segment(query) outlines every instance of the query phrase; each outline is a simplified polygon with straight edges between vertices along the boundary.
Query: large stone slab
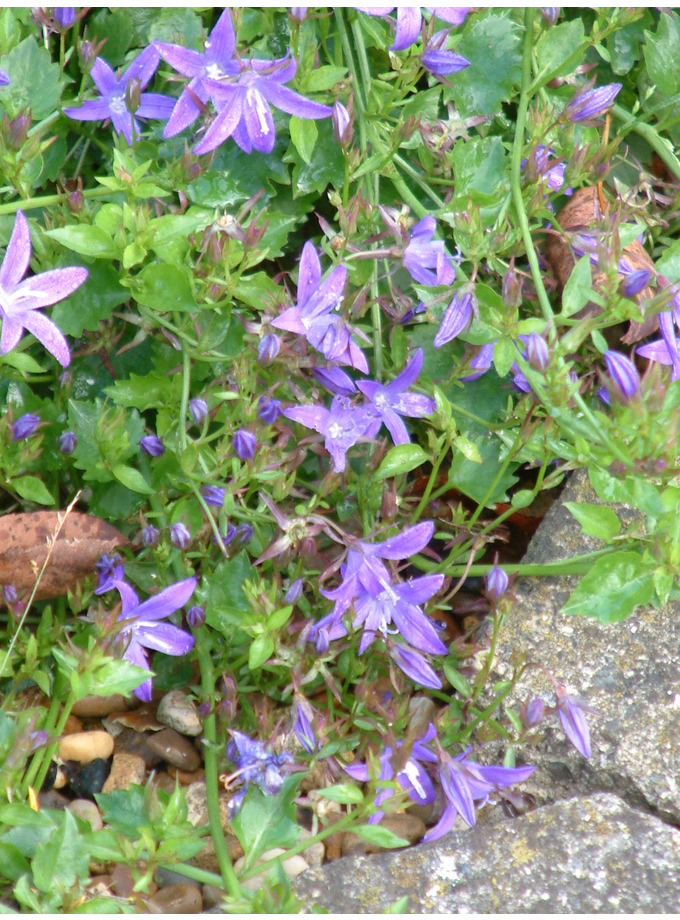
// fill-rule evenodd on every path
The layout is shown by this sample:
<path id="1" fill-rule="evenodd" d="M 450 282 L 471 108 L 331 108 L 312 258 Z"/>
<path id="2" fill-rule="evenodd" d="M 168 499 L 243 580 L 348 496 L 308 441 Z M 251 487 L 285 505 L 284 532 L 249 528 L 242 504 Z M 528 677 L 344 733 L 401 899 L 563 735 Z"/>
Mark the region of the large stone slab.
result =
<path id="1" fill-rule="evenodd" d="M 566 689 L 602 712 L 600 717 L 589 716 L 593 753 L 587 761 L 571 747 L 555 718 L 538 747 L 523 750 L 524 761 L 537 764 L 536 772 L 522 788 L 534 795 L 539 804 L 576 793 L 611 789 L 633 805 L 644 807 L 675 823 L 680 821 L 680 608 L 673 604 L 659 610 L 640 609 L 623 622 L 605 625 L 592 618 L 570 616 L 559 612 L 579 578 L 522 578 L 514 589 L 518 599 L 503 629 L 497 657 L 497 675 L 509 676 L 509 656 L 516 650 L 548 668 Z M 600 542 L 583 536 L 563 501 L 599 502 L 584 473 L 576 473 L 566 487 L 560 501 L 552 507 L 535 536 L 524 561 L 546 563 L 599 548 Z M 540 669 L 528 668 L 518 688 L 515 700 L 541 696 L 554 703 L 551 681 Z M 616 507 L 624 521 L 635 519 L 634 510 Z"/>
<path id="2" fill-rule="evenodd" d="M 453 832 L 436 842 L 372 856 L 345 858 L 306 872 L 293 885 L 306 913 L 315 905 L 334 913 L 379 913 L 399 898 L 407 896 L 409 913 L 674 913 L 680 911 L 680 831 L 649 814 L 632 809 L 613 794 L 598 794 L 555 803 L 498 824 Z"/>

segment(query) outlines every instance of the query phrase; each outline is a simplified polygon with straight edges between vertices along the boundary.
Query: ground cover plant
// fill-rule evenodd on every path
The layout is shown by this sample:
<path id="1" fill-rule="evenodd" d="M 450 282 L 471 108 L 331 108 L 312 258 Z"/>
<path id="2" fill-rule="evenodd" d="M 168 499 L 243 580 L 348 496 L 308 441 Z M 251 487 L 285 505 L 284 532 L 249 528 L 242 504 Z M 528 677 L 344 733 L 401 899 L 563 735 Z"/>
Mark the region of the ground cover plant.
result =
<path id="1" fill-rule="evenodd" d="M 377 847 L 405 844 L 388 819 L 408 809 L 431 806 L 423 840 L 436 839 L 492 801 L 517 810 L 543 726 L 552 719 L 584 757 L 590 756 L 589 706 L 555 674 L 545 673 L 545 695 L 514 709 L 505 702 L 527 662 L 517 658 L 509 681 L 491 682 L 494 652 L 518 576 L 583 574 L 564 611 L 617 622 L 638 606 L 677 599 L 680 561 L 677 467 L 680 294 L 680 248 L 677 239 L 680 26 L 675 12 L 644 9 L 297 8 L 278 9 L 6 8 L 0 12 L 0 368 L 1 579 L 4 608 L 0 617 L 0 910 L 4 912 L 135 912 L 145 910 L 158 868 L 218 887 L 225 911 L 297 911 L 281 862 L 346 829 Z M 91 792 L 105 824 L 102 830 L 44 798 L 58 774 L 75 770 L 59 747 L 82 700 L 118 694 L 147 705 L 181 688 L 198 712 L 208 823 L 192 825 L 182 784 L 160 789 L 153 775 L 127 787 L 102 792 L 111 754 Z M 638 508 L 636 524 L 625 527 L 612 507 L 570 505 L 583 531 L 604 541 L 602 549 L 548 566 L 526 566 L 508 553 L 509 526 L 583 467 L 601 499 Z M 124 894 L 90 884 L 117 866 L 131 870 L 135 890 Z M 230 825 L 244 855 L 235 869 L 225 838 L 220 800 L 227 800 Z M 196 861 L 210 837 L 216 858 L 213 870 Z M 501 740 L 506 753 L 502 764 L 487 755 Z"/>

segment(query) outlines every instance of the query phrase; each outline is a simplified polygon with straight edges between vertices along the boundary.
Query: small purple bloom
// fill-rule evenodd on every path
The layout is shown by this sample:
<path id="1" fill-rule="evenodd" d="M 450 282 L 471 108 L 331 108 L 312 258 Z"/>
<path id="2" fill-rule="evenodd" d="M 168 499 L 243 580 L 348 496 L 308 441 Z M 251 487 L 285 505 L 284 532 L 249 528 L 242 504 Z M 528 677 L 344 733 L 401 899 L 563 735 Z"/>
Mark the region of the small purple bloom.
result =
<path id="1" fill-rule="evenodd" d="M 541 178 L 546 181 L 547 188 L 553 191 L 559 191 L 564 184 L 564 173 L 567 165 L 563 162 L 551 165 L 551 158 L 554 154 L 554 148 L 546 148 L 544 144 L 537 145 L 530 158 L 522 160 L 521 166 L 523 171 L 529 162 L 530 166 L 527 172 L 530 179 Z"/>
<path id="2" fill-rule="evenodd" d="M 270 324 L 275 327 L 303 335 L 313 347 L 322 353 L 327 360 L 350 365 L 368 374 L 368 363 L 363 353 L 352 339 L 342 316 L 336 312 L 342 303 L 348 273 L 345 266 L 338 265 L 322 280 L 321 264 L 315 247 L 308 241 L 303 248 L 298 277 L 297 305 L 288 308 Z"/>
<path id="3" fill-rule="evenodd" d="M 257 416 L 259 420 L 267 424 L 273 424 L 282 412 L 282 405 L 280 400 L 261 396 L 258 402 Z"/>
<path id="4" fill-rule="evenodd" d="M 193 629 L 202 626 L 205 621 L 205 612 L 203 608 L 194 604 L 186 613 L 186 617 L 189 627 Z"/>
<path id="5" fill-rule="evenodd" d="M 293 763 L 293 756 L 288 751 L 278 755 L 266 750 L 262 743 L 251 739 L 242 732 L 230 729 L 231 738 L 226 747 L 226 756 L 237 768 L 235 772 L 223 778 L 225 788 L 229 788 L 239 779 L 244 785 L 243 793 L 231 799 L 229 805 L 230 817 L 234 817 L 241 805 L 248 786 L 252 783 L 259 787 L 266 794 L 275 795 L 280 791 L 286 774 Z"/>
<path id="6" fill-rule="evenodd" d="M 149 547 L 157 545 L 160 535 L 158 528 L 150 524 L 143 528 L 142 533 L 142 540 L 145 546 Z"/>
<path id="7" fill-rule="evenodd" d="M 149 45 L 135 59 L 118 79 L 109 64 L 100 56 L 96 59 L 90 73 L 100 95 L 99 99 L 86 101 L 79 107 L 66 107 L 63 111 L 67 116 L 77 120 L 96 121 L 111 119 L 116 133 L 123 134 L 129 145 L 139 138 L 141 132 L 136 118 L 167 120 L 175 107 L 175 100 L 165 95 L 140 92 L 139 103 L 133 111 L 132 98 L 135 94 L 135 87 L 143 91 L 153 77 L 160 59 L 159 54 L 154 45 Z"/>
<path id="8" fill-rule="evenodd" d="M 207 505 L 214 507 L 220 508 L 223 506 L 226 490 L 221 487 L 205 485 L 201 489 L 201 493 Z"/>
<path id="9" fill-rule="evenodd" d="M 5 602 L 9 605 L 13 605 L 18 599 L 18 595 L 16 589 L 13 584 L 3 585 L 2 591 L 2 595 Z"/>
<path id="10" fill-rule="evenodd" d="M 296 735 L 300 743 L 308 753 L 313 754 L 321 748 L 321 744 L 315 734 L 311 724 L 311 720 L 313 716 L 313 711 L 311 705 L 305 700 L 297 700 L 297 714 L 294 729 Z"/>
<path id="11" fill-rule="evenodd" d="M 575 95 L 565 108 L 562 114 L 563 118 L 575 122 L 587 121 L 605 114 L 612 105 L 621 88 L 621 84 L 611 84 L 579 92 Z"/>
<path id="12" fill-rule="evenodd" d="M 75 433 L 72 431 L 65 431 L 59 437 L 59 450 L 61 453 L 68 454 L 72 453 L 77 445 L 77 439 Z"/>
<path id="13" fill-rule="evenodd" d="M 410 234 L 410 240 L 404 251 L 402 263 L 414 280 L 423 285 L 451 285 L 455 279 L 456 273 L 451 257 L 447 255 L 443 241 L 434 239 L 436 228 L 436 219 L 428 214 L 416 224 Z"/>
<path id="14" fill-rule="evenodd" d="M 74 24 L 76 7 L 54 7 L 53 12 L 54 18 L 60 26 L 62 30 L 66 30 Z"/>
<path id="15" fill-rule="evenodd" d="M 408 431 L 400 416 L 423 417 L 430 415 L 436 410 L 436 403 L 427 396 L 407 392 L 408 388 L 416 381 L 423 364 L 423 351 L 419 348 L 404 370 L 390 383 L 385 385 L 369 380 L 357 382 L 357 386 L 371 401 L 374 408 L 389 431 L 395 445 L 408 443 L 410 439 Z"/>
<path id="16" fill-rule="evenodd" d="M 505 592 L 508 586 L 508 576 L 502 568 L 495 564 L 488 573 L 485 580 L 485 590 L 488 597 L 494 601 L 499 599 Z"/>
<path id="17" fill-rule="evenodd" d="M 481 345 L 479 352 L 470 360 L 470 367 L 476 372 L 465 376 L 460 380 L 467 381 L 478 379 L 492 367 L 495 342 Z"/>
<path id="18" fill-rule="evenodd" d="M 545 709 L 545 702 L 540 698 L 534 698 L 528 705 L 523 713 L 523 724 L 527 727 L 533 727 L 539 724 L 543 718 Z"/>
<path id="19" fill-rule="evenodd" d="M 102 555 L 95 564 L 95 570 L 98 575 L 98 585 L 94 592 L 97 596 L 109 591 L 124 581 L 124 567 L 119 556 L 114 556 Z"/>
<path id="20" fill-rule="evenodd" d="M 245 429 L 238 429 L 234 435 L 233 440 L 233 447 L 240 459 L 244 460 L 252 458 L 254 456 L 256 444 L 256 436 L 251 432 Z"/>
<path id="21" fill-rule="evenodd" d="M 140 440 L 139 444 L 141 449 L 153 457 L 161 456 L 165 452 L 165 448 L 160 439 L 155 435 L 145 435 Z"/>
<path id="22" fill-rule="evenodd" d="M 621 263 L 625 263 L 622 259 L 618 270 L 624 275 L 623 286 L 624 295 L 629 298 L 633 297 L 645 288 L 650 282 L 652 275 L 651 270 L 644 268 L 634 270 L 626 271 L 627 262 L 622 268 Z"/>
<path id="23" fill-rule="evenodd" d="M 585 713 L 597 715 L 598 713 L 581 700 L 567 694 L 563 687 L 558 687 L 556 691 L 557 709 L 562 727 L 572 745 L 586 758 L 591 757 L 591 744 L 590 731 L 586 720 Z"/>
<path id="24" fill-rule="evenodd" d="M 0 336 L 0 354 L 6 354 L 15 348 L 25 329 L 33 334 L 64 368 L 70 363 L 70 353 L 66 339 L 55 324 L 38 310 L 66 298 L 85 282 L 89 272 L 83 267 L 70 267 L 52 270 L 21 280 L 28 268 L 31 254 L 31 244 L 28 223 L 23 213 L 18 209 L 13 230 L 0 271 L 0 317 L 3 321 Z"/>
<path id="25" fill-rule="evenodd" d="M 207 416 L 208 410 L 207 402 L 201 398 L 194 398 L 189 401 L 189 411 L 194 423 L 198 425 L 202 424 Z"/>
<path id="26" fill-rule="evenodd" d="M 325 368 L 312 368 L 312 373 L 329 391 L 339 395 L 348 396 L 352 396 L 357 392 L 357 388 L 351 377 L 344 371 L 340 368 L 335 366 L 328 366 Z"/>
<path id="27" fill-rule="evenodd" d="M 259 362 L 265 364 L 271 362 L 278 355 L 280 348 L 280 342 L 278 337 L 274 333 L 269 333 L 262 338 L 259 343 L 257 353 Z"/>
<path id="28" fill-rule="evenodd" d="M 303 587 L 303 582 L 302 578 L 296 578 L 290 585 L 284 595 L 284 599 L 287 604 L 293 604 L 297 602 L 302 593 Z"/>
<path id="29" fill-rule="evenodd" d="M 191 537 L 190 532 L 184 523 L 178 522 L 171 525 L 170 530 L 170 538 L 173 545 L 181 549 L 185 549 L 189 544 Z"/>
<path id="30" fill-rule="evenodd" d="M 382 423 L 368 409 L 351 406 L 348 397 L 334 396 L 329 410 L 318 405 L 309 405 L 287 408 L 283 413 L 286 417 L 318 432 L 325 437 L 325 446 L 333 461 L 333 468 L 337 473 L 345 470 L 347 450 L 359 441 L 375 437 Z"/>
<path id="31" fill-rule="evenodd" d="M 422 21 L 422 15 L 420 7 L 397 7 L 397 14 L 395 38 L 394 42 L 389 49 L 393 51 L 404 51 L 416 42 L 420 34 Z M 462 24 L 470 8 L 462 7 L 425 7 L 427 11 L 438 18 L 454 26 Z M 389 15 L 395 7 L 371 6 L 354 8 L 369 15 L 383 17 Z"/>
<path id="32" fill-rule="evenodd" d="M 462 296 L 458 293 L 454 295 L 444 315 L 439 329 L 434 337 L 433 346 L 438 348 L 451 341 L 463 332 L 470 322 L 473 314 L 473 298 L 470 292 L 465 292 Z"/>
<path id="33" fill-rule="evenodd" d="M 612 383 L 619 397 L 625 402 L 629 402 L 639 390 L 640 380 L 638 372 L 632 361 L 627 357 L 615 351 L 609 350 L 604 353 L 604 359 L 608 369 Z"/>
<path id="34" fill-rule="evenodd" d="M 31 413 L 26 413 L 18 418 L 12 425 L 12 440 L 14 441 L 26 439 L 35 433 L 41 420 L 39 416 Z"/>
<path id="35" fill-rule="evenodd" d="M 449 30 L 441 30 L 433 35 L 429 41 L 421 58 L 423 64 L 427 70 L 437 76 L 453 74 L 470 66 L 470 61 L 463 57 L 445 48 Z"/>
<path id="36" fill-rule="evenodd" d="M 196 587 L 196 578 L 191 577 L 170 586 L 141 603 L 133 588 L 125 582 L 116 582 L 115 586 L 119 592 L 122 602 L 122 611 L 117 620 L 123 623 L 120 635 L 126 646 L 122 657 L 149 672 L 149 663 L 145 649 L 152 649 L 168 655 L 179 656 L 187 653 L 194 647 L 194 638 L 187 633 L 172 624 L 158 622 L 177 610 L 189 600 Z M 138 698 L 148 702 L 152 699 L 152 680 L 150 676 L 133 691 Z"/>

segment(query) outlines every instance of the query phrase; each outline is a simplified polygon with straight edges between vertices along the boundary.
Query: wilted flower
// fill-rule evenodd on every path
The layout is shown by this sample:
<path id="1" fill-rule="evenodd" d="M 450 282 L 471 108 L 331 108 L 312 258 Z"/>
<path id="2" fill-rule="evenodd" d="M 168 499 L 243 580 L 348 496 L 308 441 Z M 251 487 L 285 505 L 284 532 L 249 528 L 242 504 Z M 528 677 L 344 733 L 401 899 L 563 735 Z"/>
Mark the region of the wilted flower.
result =
<path id="1" fill-rule="evenodd" d="M 72 431 L 65 431 L 59 437 L 59 449 L 61 453 L 68 454 L 72 453 L 77 445 L 77 439 L 75 433 Z"/>
<path id="2" fill-rule="evenodd" d="M 13 230 L 0 271 L 0 317 L 3 321 L 0 336 L 0 354 L 6 354 L 16 347 L 25 329 L 34 335 L 62 366 L 66 367 L 70 362 L 70 353 L 66 340 L 56 325 L 37 310 L 64 299 L 84 283 L 88 276 L 88 271 L 81 267 L 70 267 L 52 270 L 21 280 L 28 268 L 31 254 L 31 244 L 28 223 L 23 213 L 18 209 Z"/>
<path id="3" fill-rule="evenodd" d="M 262 743 L 251 739 L 243 733 L 235 730 L 230 730 L 231 738 L 226 747 L 226 756 L 237 768 L 234 773 L 219 777 L 227 790 L 237 781 L 244 783 L 244 788 L 229 801 L 229 816 L 233 818 L 240 808 L 248 788 L 251 783 L 259 787 L 264 793 L 274 795 L 281 789 L 285 776 L 293 762 L 293 756 L 287 752 L 278 755 L 266 750 Z"/>
<path id="4" fill-rule="evenodd" d="M 170 526 L 170 537 L 172 544 L 183 550 L 189 544 L 191 537 L 190 532 L 183 522 L 176 522 Z"/>
<path id="5" fill-rule="evenodd" d="M 12 440 L 15 441 L 24 439 L 29 437 L 36 432 L 41 420 L 39 416 L 31 413 L 26 413 L 18 418 L 12 425 Z"/>
<path id="6" fill-rule="evenodd" d="M 239 457 L 243 460 L 253 458 L 256 445 L 256 436 L 251 432 L 245 429 L 240 429 L 235 432 L 233 439 L 233 447 Z"/>
<path id="7" fill-rule="evenodd" d="M 141 92 L 150 82 L 157 68 L 160 56 L 153 44 L 143 50 L 118 79 L 109 64 L 101 57 L 97 57 L 90 73 L 101 95 L 99 99 L 85 101 L 80 107 L 67 107 L 63 110 L 66 115 L 76 120 L 95 121 L 111 119 L 116 133 L 123 134 L 129 145 L 140 136 L 137 118 L 166 120 L 171 114 L 175 105 L 175 100 L 165 95 Z"/>
<path id="8" fill-rule="evenodd" d="M 428 71 L 438 76 L 453 74 L 470 66 L 470 61 L 444 47 L 448 37 L 448 30 L 441 30 L 433 35 L 429 41 L 421 58 L 423 64 Z"/>
<path id="9" fill-rule="evenodd" d="M 223 506 L 226 491 L 224 488 L 215 486 L 206 485 L 201 488 L 201 493 L 207 505 L 220 508 Z"/>
<path id="10" fill-rule="evenodd" d="M 586 90 L 579 91 L 566 106 L 562 114 L 563 120 L 569 120 L 573 122 L 587 121 L 605 114 L 613 103 L 621 88 L 621 84 L 614 83 L 608 85 Z"/>
<path id="11" fill-rule="evenodd" d="M 604 359 L 609 372 L 611 381 L 619 397 L 625 402 L 629 402 L 639 390 L 640 380 L 638 372 L 634 364 L 628 357 L 612 350 L 604 352 Z"/>
<path id="12" fill-rule="evenodd" d="M 446 252 L 444 241 L 434 239 L 436 228 L 436 219 L 428 214 L 416 224 L 410 234 L 410 240 L 404 251 L 402 263 L 414 280 L 424 285 L 451 285 L 455 279 L 457 273 L 452 263 L 452 259 Z"/>
<path id="13" fill-rule="evenodd" d="M 572 745 L 586 758 L 591 757 L 591 744 L 590 731 L 584 714 L 600 715 L 597 711 L 593 709 L 583 701 L 575 697 L 568 695 L 563 687 L 556 687 L 557 711 L 564 731 Z"/>
<path id="14" fill-rule="evenodd" d="M 142 529 L 142 540 L 145 546 L 149 547 L 157 545 L 160 536 L 160 532 L 156 526 L 149 524 Z"/>
<path id="15" fill-rule="evenodd" d="M 472 319 L 473 311 L 473 299 L 471 293 L 467 292 L 461 295 L 460 293 L 455 294 L 448 307 L 433 341 L 433 347 L 438 348 L 451 341 L 464 331 Z"/>
<path id="16" fill-rule="evenodd" d="M 208 412 L 208 406 L 205 400 L 201 398 L 194 398 L 189 401 L 189 412 L 194 422 L 198 425 L 202 424 L 206 417 Z"/>
<path id="17" fill-rule="evenodd" d="M 139 443 L 142 450 L 154 457 L 160 456 L 165 452 L 165 448 L 161 440 L 155 435 L 146 435 L 141 438 Z"/>

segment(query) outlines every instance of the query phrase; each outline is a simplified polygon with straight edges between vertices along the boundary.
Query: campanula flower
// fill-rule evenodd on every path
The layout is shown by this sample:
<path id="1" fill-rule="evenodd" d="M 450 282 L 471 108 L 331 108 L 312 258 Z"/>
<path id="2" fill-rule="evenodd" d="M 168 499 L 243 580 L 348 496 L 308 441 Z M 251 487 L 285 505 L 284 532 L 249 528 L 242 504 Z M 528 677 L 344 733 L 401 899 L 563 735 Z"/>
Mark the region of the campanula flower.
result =
<path id="1" fill-rule="evenodd" d="M 150 671 L 146 648 L 175 656 L 184 655 L 194 647 L 194 638 L 187 633 L 172 624 L 158 622 L 185 605 L 196 588 L 196 578 L 191 577 L 170 586 L 141 603 L 134 589 L 125 582 L 117 582 L 115 586 L 119 592 L 122 603 L 122 611 L 118 619 L 122 626 L 120 635 L 126 646 L 122 657 L 146 671 Z M 152 680 L 150 676 L 133 691 L 138 698 L 148 702 L 152 697 Z"/>
<path id="2" fill-rule="evenodd" d="M 628 357 L 613 350 L 607 350 L 603 356 L 609 372 L 611 383 L 616 393 L 623 402 L 629 402 L 636 394 L 640 385 L 640 378 L 636 367 Z"/>
<path id="3" fill-rule="evenodd" d="M 398 753 L 406 742 L 397 741 L 394 747 L 387 745 L 379 759 L 380 770 L 377 780 L 382 781 L 395 780 L 402 789 L 407 792 L 410 800 L 419 805 L 427 805 L 435 800 L 436 794 L 432 781 L 423 763 L 437 763 L 437 756 L 425 746 L 436 737 L 436 730 L 431 722 L 425 734 L 413 743 L 409 757 L 402 765 L 403 758 Z M 343 768 L 349 776 L 361 782 L 367 782 L 372 778 L 368 763 L 354 763 Z M 380 791 L 374 800 L 374 805 L 378 807 L 395 794 L 394 790 L 387 788 Z M 380 809 L 369 818 L 369 823 L 378 823 L 385 814 Z M 393 763 L 396 759 L 401 767 L 395 771 Z"/>
<path id="4" fill-rule="evenodd" d="M 2 329 L 0 335 L 0 354 L 6 354 L 16 347 L 24 331 L 28 329 L 64 368 L 70 363 L 70 354 L 67 341 L 55 323 L 37 311 L 44 307 L 61 301 L 83 284 L 88 276 L 88 271 L 81 267 L 69 267 L 52 270 L 21 280 L 28 268 L 31 254 L 31 244 L 28 223 L 23 213 L 18 209 L 13 230 L 0 271 L 0 317 L 2 321 Z"/>
<path id="5" fill-rule="evenodd" d="M 180 522 L 176 522 L 170 526 L 170 537 L 172 544 L 181 549 L 186 548 L 191 540 L 191 536 L 190 532 L 184 523 Z"/>
<path id="6" fill-rule="evenodd" d="M 473 314 L 473 298 L 471 292 L 456 293 L 450 303 L 444 315 L 439 329 L 434 337 L 433 346 L 438 348 L 451 341 L 463 332 L 471 321 Z"/>
<path id="7" fill-rule="evenodd" d="M 326 449 L 332 457 L 334 471 L 341 472 L 345 470 L 347 450 L 359 441 L 374 438 L 379 430 L 381 423 L 369 410 L 351 405 L 347 397 L 333 396 L 330 410 L 321 406 L 309 405 L 287 408 L 283 413 L 286 417 L 318 432 L 324 436 Z"/>
<path id="8" fill-rule="evenodd" d="M 239 458 L 243 460 L 252 458 L 254 456 L 256 444 L 256 436 L 250 431 L 244 429 L 240 429 L 235 432 L 233 439 L 233 447 Z"/>
<path id="9" fill-rule="evenodd" d="M 277 399 L 261 396 L 258 402 L 257 416 L 259 420 L 267 424 L 273 424 L 282 412 L 281 401 Z"/>
<path id="10" fill-rule="evenodd" d="M 262 743 L 251 739 L 240 731 L 230 730 L 231 738 L 226 747 L 226 757 L 238 768 L 232 774 L 219 777 L 227 789 L 231 789 L 237 780 L 245 785 L 229 802 L 229 815 L 231 819 L 238 813 L 248 788 L 251 783 L 257 786 L 266 794 L 274 795 L 278 793 L 283 784 L 285 776 L 293 762 L 293 756 L 287 752 L 278 755 L 266 750 Z"/>
<path id="11" fill-rule="evenodd" d="M 395 39 L 390 47 L 391 51 L 404 51 L 416 42 L 420 34 L 422 21 L 421 7 L 397 7 L 397 13 Z M 431 14 L 448 23 L 455 26 L 462 24 L 470 8 L 462 7 L 425 7 Z M 395 7 L 373 6 L 368 7 L 355 7 L 355 9 L 370 15 L 383 17 L 389 15 Z"/>
<path id="12" fill-rule="evenodd" d="M 102 555 L 97 561 L 95 565 L 95 570 L 98 575 L 98 585 L 94 592 L 96 595 L 100 595 L 113 589 L 120 583 L 124 582 L 124 566 L 119 556 L 114 556 Z"/>
<path id="13" fill-rule="evenodd" d="M 113 70 L 102 57 L 97 57 L 90 72 L 93 80 L 100 94 L 100 99 L 85 101 L 80 107 L 67 107 L 63 110 L 66 115 L 76 120 L 95 121 L 110 119 L 117 134 L 123 134 L 129 145 L 139 138 L 140 132 L 137 118 L 166 120 L 171 114 L 175 105 L 175 100 L 162 94 L 139 92 L 149 84 L 157 68 L 160 58 L 154 45 L 148 45 L 128 66 L 118 79 Z M 138 92 L 138 105 L 133 99 Z"/>
<path id="14" fill-rule="evenodd" d="M 194 423 L 198 425 L 202 424 L 207 416 L 208 410 L 208 404 L 203 398 L 194 398 L 189 401 L 189 411 Z"/>
<path id="15" fill-rule="evenodd" d="M 419 348 L 403 371 L 390 383 L 385 385 L 370 380 L 358 381 L 357 386 L 371 401 L 373 407 L 390 433 L 395 445 L 404 444 L 410 441 L 408 430 L 400 417 L 402 415 L 410 417 L 424 417 L 433 413 L 436 408 L 435 401 L 423 395 L 407 392 L 408 388 L 415 383 L 423 364 L 423 351 Z"/>
<path id="16" fill-rule="evenodd" d="M 608 85 L 579 91 L 566 106 L 562 114 L 562 119 L 574 122 L 583 122 L 604 115 L 612 105 L 621 88 L 621 84 L 614 83 Z"/>
<path id="17" fill-rule="evenodd" d="M 64 431 L 59 437 L 59 450 L 61 453 L 68 454 L 72 453 L 77 445 L 77 439 L 75 433 L 72 431 Z"/>
<path id="18" fill-rule="evenodd" d="M 165 448 L 161 440 L 155 435 L 145 435 L 139 440 L 140 448 L 151 456 L 156 457 L 160 456 L 165 452 Z"/>
<path id="19" fill-rule="evenodd" d="M 306 242 L 303 248 L 298 277 L 297 305 L 287 309 L 270 323 L 275 327 L 303 335 L 313 347 L 322 353 L 327 360 L 353 366 L 364 373 L 368 373 L 368 363 L 363 353 L 354 342 L 343 318 L 336 312 L 342 303 L 348 273 L 345 266 L 337 265 L 323 280 L 319 257 L 313 244 Z"/>
<path id="20" fill-rule="evenodd" d="M 270 333 L 262 337 L 259 343 L 257 353 L 259 362 L 265 364 L 271 362 L 279 352 L 280 348 L 280 342 L 278 337 L 274 333 Z"/>
<path id="21" fill-rule="evenodd" d="M 535 147 L 531 158 L 521 160 L 521 168 L 526 171 L 530 179 L 542 178 L 550 191 L 559 191 L 564 186 L 564 175 L 567 164 L 563 162 L 550 165 L 555 152 L 553 148 L 540 144 Z"/>
<path id="22" fill-rule="evenodd" d="M 201 489 L 201 493 L 207 505 L 220 508 L 223 506 L 226 490 L 221 487 L 205 485 Z"/>
<path id="23" fill-rule="evenodd" d="M 564 731 L 572 745 L 586 758 L 591 757 L 591 740 L 589 727 L 586 718 L 586 713 L 597 715 L 600 714 L 583 701 L 567 694 L 564 687 L 556 687 L 557 711 Z"/>
<path id="24" fill-rule="evenodd" d="M 18 418 L 12 425 L 12 440 L 15 441 L 26 439 L 36 432 L 41 420 L 39 415 L 27 413 Z"/>
<path id="25" fill-rule="evenodd" d="M 436 228 L 436 219 L 430 215 L 426 215 L 415 225 L 410 234 L 410 239 L 404 251 L 402 263 L 414 280 L 424 285 L 451 285 L 455 279 L 456 273 L 451 257 L 447 255 L 443 241 L 434 239 Z"/>
<path id="26" fill-rule="evenodd" d="M 463 57 L 445 48 L 449 30 L 441 30 L 433 35 L 427 44 L 424 52 L 421 57 L 422 63 L 429 72 L 437 76 L 449 75 L 460 71 L 470 66 L 470 61 Z"/>

